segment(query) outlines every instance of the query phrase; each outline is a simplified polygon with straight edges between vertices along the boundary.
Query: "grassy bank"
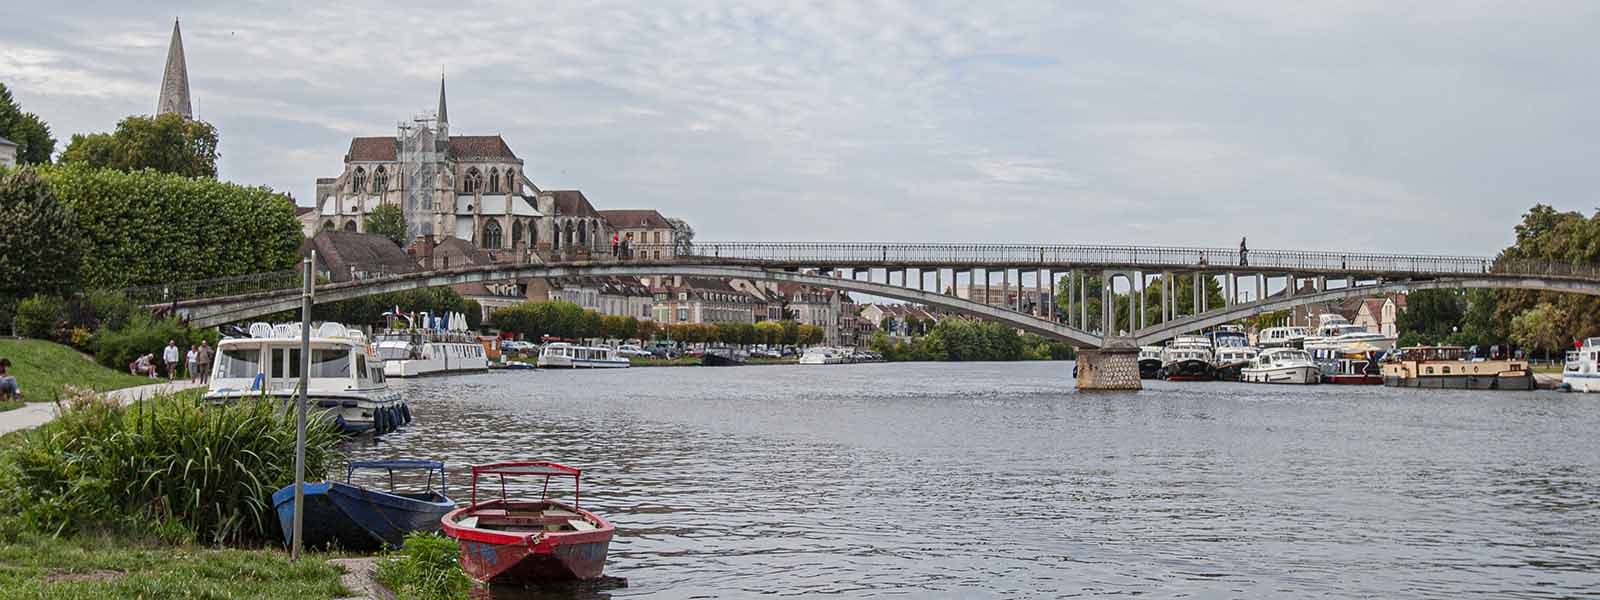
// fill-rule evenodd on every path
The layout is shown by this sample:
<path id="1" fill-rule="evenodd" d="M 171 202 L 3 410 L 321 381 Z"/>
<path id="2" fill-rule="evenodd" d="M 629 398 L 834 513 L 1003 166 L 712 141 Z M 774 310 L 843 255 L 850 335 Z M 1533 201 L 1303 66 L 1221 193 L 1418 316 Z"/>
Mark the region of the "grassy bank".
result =
<path id="1" fill-rule="evenodd" d="M 327 564 L 321 555 L 311 554 L 298 563 L 290 562 L 286 553 L 275 550 L 215 549 L 195 546 L 146 543 L 110 536 L 80 536 L 71 538 L 25 535 L 0 543 L 0 597 L 53 599 L 104 598 L 247 598 L 278 599 L 335 598 L 347 594 L 339 582 L 340 569 Z"/>
<path id="2" fill-rule="evenodd" d="M 641 357 L 634 357 L 630 358 L 630 365 L 636 367 L 691 366 L 697 366 L 701 365 L 701 358 L 684 355 L 669 360 L 665 359 Z"/>
<path id="3" fill-rule="evenodd" d="M 134 376 L 125 372 L 103 367 L 71 347 L 40 340 L 0 339 L 0 356 L 11 360 L 10 374 L 16 377 L 26 400 L 34 402 L 52 401 L 65 397 L 64 386 L 68 385 L 100 391 L 104 391 L 154 383 L 147 377 Z"/>

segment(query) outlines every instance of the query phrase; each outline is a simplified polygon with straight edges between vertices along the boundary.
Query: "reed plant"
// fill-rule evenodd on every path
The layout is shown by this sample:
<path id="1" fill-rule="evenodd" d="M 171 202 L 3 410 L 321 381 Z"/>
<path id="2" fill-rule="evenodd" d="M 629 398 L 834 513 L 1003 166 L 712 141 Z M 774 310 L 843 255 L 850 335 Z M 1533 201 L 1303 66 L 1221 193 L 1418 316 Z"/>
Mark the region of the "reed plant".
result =
<path id="1" fill-rule="evenodd" d="M 10 507 L 23 529 L 54 535 L 103 530 L 151 534 L 171 541 L 219 544 L 260 542 L 281 539 L 271 493 L 292 482 L 296 432 L 293 415 L 282 410 L 280 403 L 266 398 L 216 405 L 202 399 L 197 391 L 162 395 L 123 407 L 90 392 L 75 391 L 61 406 L 61 417 L 42 427 L 12 435 L 0 448 L 0 500 Z M 309 480 L 321 479 L 337 457 L 341 436 L 332 424 L 312 418 L 307 430 L 306 473 Z"/>
<path id="2" fill-rule="evenodd" d="M 414 532 L 406 535 L 402 549 L 381 559 L 376 567 L 375 579 L 397 593 L 400 600 L 454 600 L 467 598 L 471 584 L 459 564 L 459 546 L 455 540 L 431 532 Z"/>

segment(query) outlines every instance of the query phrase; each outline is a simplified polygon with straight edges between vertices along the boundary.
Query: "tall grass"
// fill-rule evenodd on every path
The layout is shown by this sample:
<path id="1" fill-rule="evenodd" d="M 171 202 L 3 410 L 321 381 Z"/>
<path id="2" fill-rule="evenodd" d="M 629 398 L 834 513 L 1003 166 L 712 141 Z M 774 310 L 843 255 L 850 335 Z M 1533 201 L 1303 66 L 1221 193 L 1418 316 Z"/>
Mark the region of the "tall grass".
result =
<path id="1" fill-rule="evenodd" d="M 204 401 L 196 391 L 155 397 L 125 408 L 88 393 L 78 393 L 63 408 L 63 416 L 40 428 L 15 434 L 0 449 L 0 499 L 26 528 L 53 535 L 103 529 L 156 534 L 169 539 L 220 544 L 281 539 L 270 497 L 273 491 L 292 483 L 295 440 L 295 420 L 271 400 L 242 401 L 220 406 Z M 306 470 L 308 479 L 321 479 L 336 458 L 340 436 L 332 425 L 315 419 L 307 432 Z"/>
<path id="2" fill-rule="evenodd" d="M 377 566 L 376 579 L 396 592 L 401 600 L 454 600 L 467 597 L 471 582 L 464 574 L 459 564 L 459 547 L 456 541 L 435 533 L 423 532 L 412 532 L 405 537 L 403 549 L 382 559 Z"/>

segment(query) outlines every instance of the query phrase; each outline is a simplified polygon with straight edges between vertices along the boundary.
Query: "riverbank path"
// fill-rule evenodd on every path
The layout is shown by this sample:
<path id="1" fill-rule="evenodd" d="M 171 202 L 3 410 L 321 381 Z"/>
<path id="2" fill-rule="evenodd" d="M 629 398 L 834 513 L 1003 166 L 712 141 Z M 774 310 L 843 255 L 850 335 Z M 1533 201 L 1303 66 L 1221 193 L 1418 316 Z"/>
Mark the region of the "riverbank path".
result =
<path id="1" fill-rule="evenodd" d="M 57 415 L 57 405 L 53 402 L 29 402 L 23 406 L 10 411 L 0 412 L 0 435 L 36 427 L 54 420 Z M 122 405 L 126 406 L 141 399 L 164 393 L 171 393 L 204 385 L 187 381 L 173 381 L 113 390 L 105 393 L 107 397 L 115 399 Z"/>

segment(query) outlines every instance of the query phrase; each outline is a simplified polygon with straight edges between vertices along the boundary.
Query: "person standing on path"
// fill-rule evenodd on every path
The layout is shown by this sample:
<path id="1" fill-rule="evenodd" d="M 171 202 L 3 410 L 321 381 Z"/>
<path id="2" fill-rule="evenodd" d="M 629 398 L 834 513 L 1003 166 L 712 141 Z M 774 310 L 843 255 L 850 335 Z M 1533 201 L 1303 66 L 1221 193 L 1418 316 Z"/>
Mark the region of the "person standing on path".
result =
<path id="1" fill-rule="evenodd" d="M 189 382 L 193 383 L 197 381 L 198 373 L 198 365 L 197 361 L 198 357 L 197 347 L 191 345 L 187 351 L 185 357 L 186 359 L 185 363 L 187 371 L 186 374 Z"/>
<path id="2" fill-rule="evenodd" d="M 212 356 L 212 352 L 207 341 L 203 340 L 197 352 L 197 365 L 199 369 L 199 382 L 204 384 L 209 382 L 210 368 Z"/>
<path id="3" fill-rule="evenodd" d="M 179 350 L 174 340 L 169 340 L 168 344 L 164 349 L 162 355 L 162 359 L 167 371 L 167 378 L 169 382 L 174 379 L 180 355 Z"/>
<path id="4" fill-rule="evenodd" d="M 614 230 L 611 240 L 613 258 L 620 258 L 620 239 L 617 233 Z"/>
<path id="5" fill-rule="evenodd" d="M 1241 237 L 1239 248 L 1239 254 L 1240 266 L 1248 266 L 1248 250 L 1245 237 Z"/>
<path id="6" fill-rule="evenodd" d="M 7 401 L 20 399 L 23 395 L 15 378 L 9 374 L 10 361 L 6 358 L 0 358 L 0 400 Z"/>

